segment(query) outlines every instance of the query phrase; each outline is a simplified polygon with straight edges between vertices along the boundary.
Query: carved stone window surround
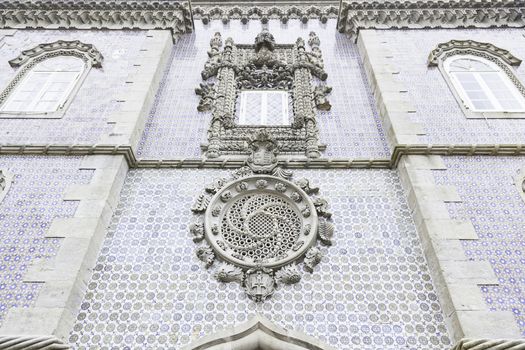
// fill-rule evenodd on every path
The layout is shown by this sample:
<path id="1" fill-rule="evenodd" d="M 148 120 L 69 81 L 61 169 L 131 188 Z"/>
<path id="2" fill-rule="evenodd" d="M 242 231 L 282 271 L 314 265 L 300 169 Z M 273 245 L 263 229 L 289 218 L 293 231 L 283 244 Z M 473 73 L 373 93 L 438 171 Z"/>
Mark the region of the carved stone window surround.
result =
<path id="1" fill-rule="evenodd" d="M 445 67 L 445 62 L 449 59 L 456 56 L 473 56 L 481 58 L 493 63 L 499 67 L 505 74 L 522 96 L 525 96 L 525 87 L 516 75 L 514 71 L 510 66 L 518 66 L 523 62 L 508 51 L 497 47 L 489 43 L 484 43 L 471 40 L 452 40 L 448 42 L 439 44 L 429 55 L 428 64 L 431 68 L 437 66 L 467 119 L 525 119 L 525 112 L 484 112 L 474 111 L 467 107 Z"/>
<path id="2" fill-rule="evenodd" d="M 276 44 L 272 35 L 266 30 L 257 35 L 255 45 L 236 44 L 228 37 L 221 52 L 222 40 L 220 33 L 216 33 L 210 42 L 211 49 L 208 53 L 209 57 L 202 73 L 203 80 L 217 78 L 214 82 L 203 83 L 195 92 L 201 96 L 198 111 L 212 111 L 212 120 L 208 132 L 208 144 L 202 147 L 206 152 L 207 157 L 212 158 L 228 155 L 248 155 L 247 141 L 262 131 L 266 132 L 280 144 L 281 154 L 302 154 L 310 158 L 318 158 L 324 147 L 319 142 L 315 107 L 327 110 L 331 106 L 325 97 L 332 89 L 323 85 L 313 86 L 312 76 L 324 81 L 327 77 L 319 47 L 320 41 L 316 34 L 312 32 L 308 41 L 311 51 L 306 51 L 304 39 L 298 38 L 295 44 Z M 266 126 L 262 127 L 239 125 L 235 122 L 237 100 L 240 92 L 247 90 L 276 90 L 289 92 L 293 100 L 293 117 L 290 126 Z"/>
<path id="3" fill-rule="evenodd" d="M 9 96 L 29 72 L 38 64 L 50 58 L 65 56 L 69 56 L 76 57 L 84 61 L 84 67 L 74 86 L 69 93 L 64 103 L 55 112 L 43 113 L 19 112 L 0 112 L 0 118 L 7 119 L 58 119 L 63 117 L 69 106 L 79 90 L 92 67 L 101 68 L 103 58 L 100 52 L 92 45 L 83 43 L 79 41 L 65 41 L 59 40 L 55 42 L 42 44 L 31 49 L 23 51 L 19 56 L 9 61 L 10 65 L 15 68 L 20 67 L 19 71 L 15 75 L 0 95 L 0 105 L 6 102 Z"/>

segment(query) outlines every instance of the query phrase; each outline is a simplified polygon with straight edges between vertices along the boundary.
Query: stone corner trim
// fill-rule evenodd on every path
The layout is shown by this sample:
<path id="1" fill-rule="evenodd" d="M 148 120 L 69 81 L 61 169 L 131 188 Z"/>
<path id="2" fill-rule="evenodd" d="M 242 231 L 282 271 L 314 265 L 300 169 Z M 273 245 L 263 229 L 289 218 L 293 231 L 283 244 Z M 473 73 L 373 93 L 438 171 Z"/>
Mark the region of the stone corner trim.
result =
<path id="1" fill-rule="evenodd" d="M 524 15 L 525 11 L 523 0 L 481 1 L 475 0 L 452 0 L 444 1 L 432 0 L 406 1 L 402 2 L 393 0 L 367 2 L 351 1 L 342 1 L 338 21 L 338 30 L 347 34 L 355 39 L 361 29 L 411 29 L 434 28 L 479 28 L 502 27 L 525 27 Z"/>
<path id="2" fill-rule="evenodd" d="M 76 1 L 56 0 L 29 1 L 16 0 L 12 1 L 1 1 L 0 6 L 0 28 L 20 29 L 27 28 L 37 28 L 56 29 L 60 28 L 77 29 L 167 29 L 171 31 L 174 40 L 178 39 L 181 35 L 192 31 L 193 23 L 189 1 L 180 2 L 163 0 L 157 1 L 92 1 L 82 0 Z"/>
<path id="3" fill-rule="evenodd" d="M 85 185 L 74 185 L 66 189 L 62 200 L 79 201 L 77 209 L 73 217 L 67 218 L 55 218 L 45 236 L 62 239 L 58 252 L 52 259 L 34 263 L 28 270 L 23 281 L 27 283 L 39 283 L 43 284 L 32 308 L 14 308 L 9 311 L 0 330 L 0 349 L 65 349 L 58 340 L 66 341 L 74 323 L 97 257 L 106 234 L 106 230 L 116 207 L 128 167 L 123 156 L 101 155 L 91 155 L 83 158 L 79 168 L 95 170 L 90 183 Z"/>
<path id="4" fill-rule="evenodd" d="M 513 66 L 518 66 L 521 64 L 522 60 L 518 58 L 506 50 L 489 43 L 485 43 L 472 40 L 452 40 L 447 42 L 438 44 L 436 48 L 432 50 L 427 61 L 429 66 L 438 66 L 440 58 L 456 50 L 466 51 L 467 50 L 473 50 L 483 52 L 500 59 L 507 64 Z"/>
<path id="5" fill-rule="evenodd" d="M 458 342 L 452 350 L 521 350 L 525 349 L 525 339 L 467 339 L 463 339 Z"/>
<path id="6" fill-rule="evenodd" d="M 466 239 L 478 239 L 471 222 L 451 219 L 445 203 L 461 201 L 453 186 L 439 186 L 435 184 L 433 170 L 444 170 L 439 156 L 426 156 L 408 155 L 400 160 L 398 167 L 401 180 L 408 193 L 408 204 L 411 209 L 423 249 L 452 338 L 460 343 L 453 350 L 482 349 L 508 349 L 501 347 L 468 347 L 473 343 L 461 339 L 467 338 L 478 339 L 520 338 L 520 334 L 513 315 L 511 311 L 489 311 L 478 285 L 499 283 L 489 262 L 483 261 L 471 261 L 465 255 L 460 241 Z M 514 349 L 525 349 L 518 347 Z"/>
<path id="7" fill-rule="evenodd" d="M 322 343 L 318 340 L 309 336 L 298 332 L 286 330 L 278 326 L 261 316 L 257 315 L 245 323 L 234 328 L 230 328 L 203 338 L 190 345 L 183 348 L 182 350 L 202 350 L 209 349 L 218 350 L 239 349 L 254 350 L 262 348 L 276 348 L 300 350 L 336 350 Z"/>
<path id="8" fill-rule="evenodd" d="M 22 51 L 19 56 L 9 61 L 9 64 L 13 67 L 18 67 L 23 65 L 30 60 L 43 55 L 49 54 L 54 52 L 73 51 L 80 53 L 88 59 L 93 67 L 101 68 L 102 64 L 103 56 L 96 48 L 94 45 L 83 43 L 77 40 L 68 41 L 59 40 L 51 43 L 46 43 L 38 45 L 31 49 Z"/>

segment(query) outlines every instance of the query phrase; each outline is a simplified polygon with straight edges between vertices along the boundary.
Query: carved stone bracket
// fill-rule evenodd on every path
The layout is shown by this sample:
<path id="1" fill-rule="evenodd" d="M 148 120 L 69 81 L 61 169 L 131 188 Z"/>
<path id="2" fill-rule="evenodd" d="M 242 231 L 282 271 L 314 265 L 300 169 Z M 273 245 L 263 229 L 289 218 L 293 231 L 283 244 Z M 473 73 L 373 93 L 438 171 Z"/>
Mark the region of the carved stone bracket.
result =
<path id="1" fill-rule="evenodd" d="M 44 0 L 42 1 L 2 1 L 0 5 L 0 28 L 54 28 L 97 29 L 167 29 L 171 30 L 174 40 L 178 39 L 182 34 L 191 32 L 193 28 L 191 14 L 187 4 L 174 1 L 86 1 Z"/>
<path id="2" fill-rule="evenodd" d="M 202 84 L 195 92 L 201 96 L 198 111 L 212 110 L 212 118 L 208 133 L 207 157 L 212 158 L 230 154 L 248 155 L 249 151 L 245 144 L 251 142 L 262 130 L 278 142 L 281 151 L 290 154 L 304 154 L 310 158 L 316 158 L 320 156 L 319 132 L 318 132 L 315 108 L 327 110 L 331 107 L 326 96 L 332 89 L 324 85 L 312 86 L 312 76 L 322 80 L 327 80 L 318 36 L 313 32 L 309 34 L 308 45 L 312 50 L 306 50 L 306 44 L 302 38 L 298 38 L 295 44 L 277 44 L 272 34 L 265 30 L 256 37 L 253 45 L 235 44 L 230 37 L 224 43 L 224 47 L 221 52 L 223 43 L 220 33 L 216 33 L 211 39 L 208 57 L 201 75 L 204 80 L 216 77 L 216 83 Z M 288 91 L 293 101 L 293 118 L 289 126 L 238 126 L 235 121 L 237 96 L 241 90 L 257 90 L 259 89 Z"/>
<path id="3" fill-rule="evenodd" d="M 230 179 L 218 179 L 208 186 L 197 198 L 192 210 L 198 217 L 195 223 L 190 226 L 190 232 L 193 240 L 198 246 L 196 252 L 198 259 L 203 262 L 206 268 L 211 268 L 218 259 L 220 263 L 213 275 L 221 282 L 237 282 L 241 284 L 250 298 L 257 302 L 263 301 L 273 294 L 279 282 L 287 284 L 298 283 L 302 277 L 296 264 L 304 261 L 304 270 L 314 272 L 315 266 L 322 260 L 322 254 L 316 243 L 320 241 L 323 245 L 330 245 L 333 236 L 334 228 L 330 221 L 331 215 L 328 211 L 328 202 L 318 197 L 310 198 L 320 190 L 310 186 L 308 179 L 301 179 L 294 183 L 291 179 L 291 172 L 275 167 L 274 157 L 277 144 L 265 135 L 261 135 L 252 142 L 253 146 L 251 160 L 248 165 L 233 172 Z"/>
<path id="4" fill-rule="evenodd" d="M 339 7 L 338 2 L 322 1 L 314 2 L 302 1 L 300 6 L 292 2 L 288 3 L 280 1 L 278 5 L 270 5 L 254 2 L 249 4 L 245 3 L 226 6 L 218 6 L 216 2 L 202 3 L 192 3 L 194 18 L 200 19 L 206 24 L 211 20 L 216 20 L 220 19 L 223 23 L 227 23 L 231 20 L 236 19 L 240 20 L 244 24 L 253 19 L 259 20 L 263 23 L 267 23 L 271 19 L 278 19 L 285 23 L 290 19 L 299 19 L 304 23 L 311 19 L 316 19 L 325 24 L 329 18 L 337 18 Z"/>
<path id="5" fill-rule="evenodd" d="M 347 34 L 351 37 L 356 38 L 360 29 L 385 29 L 396 28 L 400 29 L 413 28 L 480 28 L 503 27 L 525 27 L 525 10 L 523 0 L 480 1 L 474 0 L 459 0 L 441 1 L 435 0 L 401 1 L 390 0 L 380 1 L 342 1 L 338 21 L 338 30 Z"/>
<path id="6" fill-rule="evenodd" d="M 99 68 L 101 67 L 103 58 L 102 54 L 98 51 L 94 45 L 83 43 L 77 40 L 73 41 L 67 41 L 59 40 L 54 42 L 41 44 L 31 49 L 23 51 L 19 56 L 9 61 L 9 64 L 13 67 L 18 67 L 27 63 L 29 60 L 37 58 L 44 55 L 59 51 L 62 54 L 69 52 L 74 52 L 78 57 L 78 54 L 90 62 L 91 66 Z"/>

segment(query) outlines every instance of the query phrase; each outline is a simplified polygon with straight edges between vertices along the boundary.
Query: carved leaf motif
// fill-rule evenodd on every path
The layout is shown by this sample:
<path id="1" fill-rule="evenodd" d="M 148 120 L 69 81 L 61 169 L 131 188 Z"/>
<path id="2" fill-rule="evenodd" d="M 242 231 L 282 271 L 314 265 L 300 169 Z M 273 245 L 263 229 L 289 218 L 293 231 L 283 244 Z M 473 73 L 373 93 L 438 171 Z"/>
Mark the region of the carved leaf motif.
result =
<path id="1" fill-rule="evenodd" d="M 199 221 L 190 225 L 190 233 L 191 233 L 193 237 L 193 241 L 196 243 L 202 241 L 204 238 L 204 226 L 203 222 Z"/>
<path id="2" fill-rule="evenodd" d="M 314 205 L 318 214 L 323 217 L 327 218 L 327 219 L 331 218 L 332 214 L 332 213 L 328 211 L 328 203 L 325 199 L 321 198 L 316 198 L 314 201 Z"/>
<path id="3" fill-rule="evenodd" d="M 214 194 L 216 193 L 225 185 L 226 181 L 226 180 L 222 178 L 216 180 L 205 188 L 206 192 Z"/>
<path id="4" fill-rule="evenodd" d="M 236 179 L 253 175 L 253 172 L 249 167 L 245 166 L 235 170 L 232 174 L 233 178 Z"/>
<path id="5" fill-rule="evenodd" d="M 199 88 L 195 88 L 195 93 L 201 97 L 197 110 L 200 112 L 210 111 L 213 109 L 216 93 L 214 83 L 201 83 Z"/>
<path id="6" fill-rule="evenodd" d="M 332 240 L 334 233 L 334 227 L 331 223 L 326 221 L 326 220 L 321 219 L 319 220 L 318 233 L 318 237 L 322 243 L 326 245 L 331 245 L 332 243 L 331 239 Z"/>
<path id="7" fill-rule="evenodd" d="M 210 199 L 207 195 L 203 193 L 198 196 L 197 199 L 191 209 L 193 212 L 197 213 L 201 213 L 205 211 L 206 211 L 207 207 L 209 204 Z"/>
<path id="8" fill-rule="evenodd" d="M 199 247 L 196 252 L 198 259 L 205 263 L 206 268 L 209 268 L 213 263 L 215 259 L 215 255 L 212 249 L 207 245 L 201 247 Z"/>
<path id="9" fill-rule="evenodd" d="M 241 283 L 244 278 L 244 273 L 240 268 L 230 264 L 226 263 L 222 263 L 219 268 L 215 275 L 215 276 L 218 281 L 227 283 L 232 282 L 237 282 Z"/>
<path id="10" fill-rule="evenodd" d="M 314 194 L 319 192 L 319 188 L 317 187 L 311 187 L 309 181 L 309 180 L 303 178 L 303 179 L 298 180 L 296 183 L 300 188 L 308 194 Z"/>
<path id="11" fill-rule="evenodd" d="M 322 255 L 321 251 L 316 247 L 311 247 L 307 252 L 304 259 L 305 269 L 310 272 L 313 272 L 314 267 L 321 261 Z"/>
<path id="12" fill-rule="evenodd" d="M 291 264 L 285 266 L 279 270 L 276 274 L 276 278 L 280 281 L 286 284 L 293 284 L 297 283 L 301 280 L 301 276 L 299 271 L 296 265 L 295 264 Z"/>
<path id="13" fill-rule="evenodd" d="M 285 179 L 288 180 L 292 177 L 293 173 L 291 171 L 283 169 L 279 167 L 275 168 L 272 174 L 273 176 L 277 176 Z"/>

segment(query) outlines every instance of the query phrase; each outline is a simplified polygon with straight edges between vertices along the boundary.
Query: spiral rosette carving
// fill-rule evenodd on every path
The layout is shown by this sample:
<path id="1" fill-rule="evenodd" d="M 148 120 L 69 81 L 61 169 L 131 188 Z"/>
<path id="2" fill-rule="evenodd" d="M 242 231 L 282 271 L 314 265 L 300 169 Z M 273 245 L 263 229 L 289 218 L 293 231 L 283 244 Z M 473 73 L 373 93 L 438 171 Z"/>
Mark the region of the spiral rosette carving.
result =
<path id="1" fill-rule="evenodd" d="M 330 245 L 334 226 L 326 221 L 330 219 L 327 200 L 317 197 L 318 188 L 309 185 L 308 181 L 304 179 L 293 182 L 291 172 L 277 168 L 272 173 L 276 175 L 255 174 L 246 167 L 234 172 L 230 180 L 224 179 L 216 180 L 199 195 L 191 211 L 205 218 L 198 218 L 190 228 L 192 239 L 199 245 L 196 251 L 198 259 L 202 261 L 206 268 L 213 268 L 214 260 L 219 260 L 220 264 L 215 269 L 214 276 L 221 282 L 239 282 L 249 296 L 257 302 L 263 301 L 272 295 L 277 287 L 277 282 L 287 284 L 300 283 L 301 277 L 297 264 L 304 262 L 304 270 L 314 273 L 316 265 L 322 261 L 322 252 L 317 245 L 318 240 L 321 244 Z"/>

